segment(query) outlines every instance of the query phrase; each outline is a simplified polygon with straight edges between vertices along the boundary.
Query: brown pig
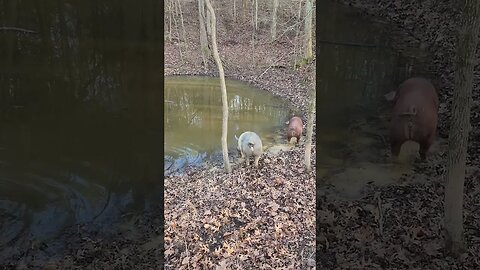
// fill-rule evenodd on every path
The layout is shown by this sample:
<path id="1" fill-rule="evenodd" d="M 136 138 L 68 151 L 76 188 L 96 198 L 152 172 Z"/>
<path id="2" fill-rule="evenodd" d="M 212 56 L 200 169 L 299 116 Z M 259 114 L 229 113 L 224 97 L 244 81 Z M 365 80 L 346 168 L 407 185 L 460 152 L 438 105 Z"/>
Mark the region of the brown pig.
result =
<path id="1" fill-rule="evenodd" d="M 288 123 L 287 135 L 287 139 L 289 143 L 291 143 L 291 139 L 295 137 L 297 139 L 296 142 L 297 143 L 299 142 L 303 132 L 303 123 L 300 117 L 293 116 Z"/>
<path id="2" fill-rule="evenodd" d="M 390 141 L 392 154 L 396 158 L 399 154 L 403 143 L 410 140 L 418 143 L 420 147 L 419 152 L 422 161 L 426 160 L 426 154 L 435 139 L 437 127 L 439 100 L 435 89 L 431 82 L 423 78 L 410 78 L 402 83 L 397 90 L 384 95 L 387 100 L 393 100 L 395 104 L 393 109 L 393 113 L 390 125 Z"/>

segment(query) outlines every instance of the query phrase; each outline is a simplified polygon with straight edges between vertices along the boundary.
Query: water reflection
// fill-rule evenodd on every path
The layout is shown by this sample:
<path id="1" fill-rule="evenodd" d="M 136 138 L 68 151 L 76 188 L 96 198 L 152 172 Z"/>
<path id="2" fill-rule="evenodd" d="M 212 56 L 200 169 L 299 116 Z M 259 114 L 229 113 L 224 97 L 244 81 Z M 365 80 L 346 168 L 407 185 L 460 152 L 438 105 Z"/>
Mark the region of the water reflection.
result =
<path id="1" fill-rule="evenodd" d="M 198 164 L 211 155 L 217 154 L 221 148 L 220 144 L 222 120 L 222 104 L 218 78 L 186 77 L 173 77 L 165 79 L 165 113 L 164 117 L 165 129 L 165 169 L 167 174 L 189 164 Z M 252 88 L 238 81 L 227 80 L 229 116 L 228 137 L 229 147 L 234 148 L 236 142 L 234 135 L 238 136 L 243 132 L 248 130 L 256 132 L 261 136 L 266 147 L 273 143 L 273 136 L 268 136 L 278 130 L 283 131 L 287 118 L 292 114 L 284 102 L 264 91 Z"/>
<path id="2" fill-rule="evenodd" d="M 0 0 L 0 21 L 6 26 L 21 26 L 37 32 L 35 33 L 0 31 L 0 57 L 6 61 L 0 61 L 0 250 L 23 235 L 39 238 L 51 237 L 63 227 L 80 222 L 93 220 L 105 224 L 126 211 L 140 211 L 152 204 L 161 204 L 162 169 L 160 165 L 163 154 L 161 114 L 163 97 L 161 74 L 163 56 L 161 52 L 163 34 L 159 27 L 161 20 L 157 13 L 160 3 L 152 1 L 133 2 L 108 0 L 100 2 L 56 1 L 14 1 Z"/>

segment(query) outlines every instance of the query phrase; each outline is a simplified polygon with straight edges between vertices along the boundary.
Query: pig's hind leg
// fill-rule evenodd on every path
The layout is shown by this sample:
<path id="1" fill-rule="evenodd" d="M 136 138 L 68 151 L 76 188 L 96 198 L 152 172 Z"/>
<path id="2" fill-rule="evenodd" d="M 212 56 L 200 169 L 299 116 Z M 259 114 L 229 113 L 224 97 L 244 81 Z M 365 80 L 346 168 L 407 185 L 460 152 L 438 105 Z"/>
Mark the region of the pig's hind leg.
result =
<path id="1" fill-rule="evenodd" d="M 425 140 L 421 142 L 419 142 L 420 147 L 419 150 L 420 157 L 422 162 L 426 161 L 426 155 L 432 145 L 435 138 L 435 134 L 428 136 L 428 139 Z"/>
<path id="2" fill-rule="evenodd" d="M 393 163 L 398 163 L 400 162 L 399 157 L 401 150 L 402 144 L 403 146 L 404 141 L 395 141 L 391 142 L 391 147 L 392 159 Z"/>
<path id="3" fill-rule="evenodd" d="M 399 141 L 395 141 L 391 143 L 391 148 L 392 156 L 396 158 L 398 158 L 398 157 L 400 153 L 403 142 Z"/>

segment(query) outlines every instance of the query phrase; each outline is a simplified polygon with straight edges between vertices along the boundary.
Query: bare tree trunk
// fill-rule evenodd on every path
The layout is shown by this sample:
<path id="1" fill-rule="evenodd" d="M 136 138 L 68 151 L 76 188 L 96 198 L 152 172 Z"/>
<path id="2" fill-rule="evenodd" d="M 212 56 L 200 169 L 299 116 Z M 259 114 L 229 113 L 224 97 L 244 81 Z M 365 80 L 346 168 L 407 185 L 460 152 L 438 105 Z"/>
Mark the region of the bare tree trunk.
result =
<path id="1" fill-rule="evenodd" d="M 208 36 L 211 37 L 212 33 L 211 25 L 210 21 L 211 23 L 211 14 L 212 13 L 208 12 L 206 14 L 206 27 Z"/>
<path id="2" fill-rule="evenodd" d="M 237 1 L 233 0 L 233 14 L 234 22 L 236 22 L 236 2 Z"/>
<path id="3" fill-rule="evenodd" d="M 297 41 L 299 40 L 299 38 L 301 30 L 301 18 L 302 4 L 302 0 L 300 0 L 299 3 L 298 16 L 298 20 L 295 24 L 296 32 L 294 42 L 294 48 L 293 52 L 294 60 L 294 69 L 298 68 L 297 67 L 297 53 L 296 48 L 297 50 L 297 44 L 301 42 Z M 299 49 L 299 58 L 302 58 L 301 53 L 301 49 Z M 296 26 L 297 25 L 298 23 L 298 26 Z"/>
<path id="4" fill-rule="evenodd" d="M 173 0 L 170 0 L 168 1 L 169 5 L 169 40 L 171 43 L 172 39 L 172 4 Z"/>
<path id="5" fill-rule="evenodd" d="M 199 15 L 200 35 L 200 44 L 202 59 L 205 72 L 208 68 L 208 61 L 210 58 L 210 52 L 208 44 L 207 32 L 205 24 L 205 9 L 204 11 L 205 4 L 204 0 L 198 0 Z"/>
<path id="6" fill-rule="evenodd" d="M 273 42 L 276 38 L 277 22 L 277 13 L 279 4 L 279 0 L 273 0 L 273 8 L 272 17 L 271 34 L 271 39 Z"/>
<path id="7" fill-rule="evenodd" d="M 254 0 L 255 2 L 255 30 L 258 30 L 258 0 Z"/>
<path id="8" fill-rule="evenodd" d="M 246 19 L 247 7 L 247 0 L 242 0 L 243 17 L 243 21 L 244 23 Z"/>
<path id="9" fill-rule="evenodd" d="M 311 172 L 311 150 L 312 146 L 313 126 L 315 116 L 316 98 L 316 92 L 315 83 L 313 83 L 313 84 L 310 88 L 309 99 L 310 99 L 309 103 L 308 114 L 307 127 L 306 134 L 305 155 L 305 164 L 307 172 Z"/>
<path id="10" fill-rule="evenodd" d="M 215 15 L 214 10 L 209 0 L 205 0 L 211 19 L 208 24 L 211 24 L 211 38 L 213 53 L 213 55 L 219 71 L 220 83 L 221 90 L 222 94 L 222 110 L 223 114 L 222 123 L 222 134 L 221 141 L 223 154 L 224 166 L 227 173 L 231 173 L 231 169 L 228 154 L 227 136 L 228 126 L 228 106 L 227 93 L 223 66 L 219 54 L 216 42 L 216 19 Z"/>
<path id="11" fill-rule="evenodd" d="M 172 1 L 172 5 L 174 5 L 174 10 L 172 10 L 172 12 L 176 12 L 171 14 L 174 14 L 172 15 L 175 27 L 177 32 L 178 38 L 178 46 L 180 58 L 183 63 L 183 56 L 180 39 L 180 26 L 179 28 L 178 23 L 175 15 L 176 15 L 175 13 L 177 13 L 177 6 L 174 0 L 170 0 Z"/>
<path id="12" fill-rule="evenodd" d="M 478 43 L 478 39 L 480 24 L 480 1 L 476 0 L 465 0 L 464 3 L 462 21 L 462 28 L 459 32 L 457 42 L 456 70 L 455 77 L 455 88 L 450 129 L 449 134 L 449 148 L 447 162 L 447 180 L 445 188 L 445 217 L 446 239 L 446 250 L 456 257 L 464 251 L 463 226 L 463 204 L 465 169 L 469 132 L 471 129 L 470 116 L 473 81 L 473 72 L 475 61 L 478 57 L 474 54 Z"/>
<path id="13" fill-rule="evenodd" d="M 304 0 L 300 0 L 299 3 L 298 14 L 298 18 L 301 18 L 302 5 L 302 1 Z"/>
<path id="14" fill-rule="evenodd" d="M 313 11 L 312 0 L 306 0 L 305 9 L 305 26 L 304 30 L 305 34 L 305 59 L 308 61 L 313 58 L 313 54 L 312 43 L 313 43 L 312 38 L 312 25 Z"/>
<path id="15" fill-rule="evenodd" d="M 186 32 L 184 24 L 183 13 L 181 7 L 181 5 L 180 0 L 177 0 L 177 4 L 179 9 L 179 13 L 181 22 L 183 38 L 185 46 L 186 46 L 187 42 L 186 37 Z"/>
<path id="16" fill-rule="evenodd" d="M 252 64 L 254 68 L 256 66 L 255 59 L 255 39 L 256 35 L 255 26 L 254 10 L 252 10 L 252 52 L 251 50 L 252 56 Z"/>

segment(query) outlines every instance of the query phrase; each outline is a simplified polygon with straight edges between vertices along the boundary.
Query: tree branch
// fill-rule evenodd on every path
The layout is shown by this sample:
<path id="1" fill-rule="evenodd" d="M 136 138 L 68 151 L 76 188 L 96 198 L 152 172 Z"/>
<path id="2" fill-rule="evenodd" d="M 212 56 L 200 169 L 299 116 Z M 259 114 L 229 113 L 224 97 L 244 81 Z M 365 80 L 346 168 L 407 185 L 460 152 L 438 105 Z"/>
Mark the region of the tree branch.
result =
<path id="1" fill-rule="evenodd" d="M 0 27 L 0 31 L 13 31 L 27 33 L 37 34 L 38 32 L 36 31 L 23 28 L 15 27 L 10 27 L 2 26 L 4 27 Z"/>

